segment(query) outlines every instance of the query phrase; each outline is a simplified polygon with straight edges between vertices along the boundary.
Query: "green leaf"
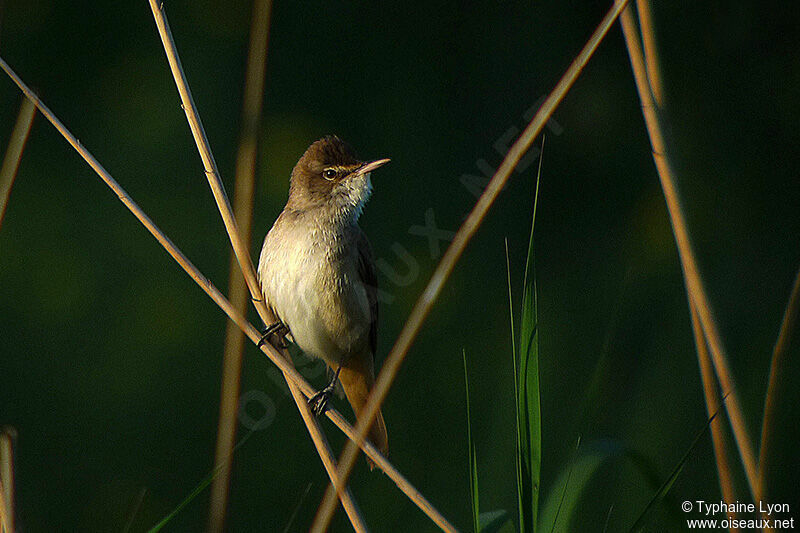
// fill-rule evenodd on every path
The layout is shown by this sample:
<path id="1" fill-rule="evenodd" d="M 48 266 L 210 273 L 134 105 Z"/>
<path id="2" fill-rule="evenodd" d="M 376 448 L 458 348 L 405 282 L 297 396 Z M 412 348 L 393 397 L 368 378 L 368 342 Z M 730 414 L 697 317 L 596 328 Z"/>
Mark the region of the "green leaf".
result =
<path id="1" fill-rule="evenodd" d="M 537 301 L 534 260 L 534 244 L 533 240 L 541 165 L 540 157 L 524 280 L 524 287 L 520 333 L 520 365 L 518 379 L 517 403 L 518 437 L 518 500 L 520 520 L 520 533 L 535 532 L 538 519 L 538 504 L 540 485 L 541 451 L 541 427 Z"/>
<path id="2" fill-rule="evenodd" d="M 478 533 L 481 531 L 480 526 L 479 497 L 478 483 L 477 462 L 476 448 L 472 437 L 470 407 L 469 383 L 465 350 L 462 350 L 465 378 L 465 387 L 467 419 L 467 433 L 469 460 L 470 476 L 470 485 L 471 501 L 473 524 L 473 532 Z"/>
<path id="3" fill-rule="evenodd" d="M 665 497 L 682 471 L 686 463 L 692 452 L 708 429 L 711 423 L 719 412 L 719 408 L 707 421 L 703 428 L 698 432 L 689 448 L 688 448 L 674 468 L 669 476 L 654 495 L 650 501 L 631 528 L 631 533 L 641 531 L 647 520 L 649 514 Z M 723 400 L 723 405 L 727 394 Z"/>
<path id="4" fill-rule="evenodd" d="M 496 533 L 511 520 L 509 512 L 505 510 L 495 510 L 479 514 L 480 529 L 480 533 Z"/>
<path id="5" fill-rule="evenodd" d="M 592 480 L 602 467 L 615 460 L 629 460 L 651 486 L 658 487 L 659 483 L 655 468 L 647 458 L 631 448 L 613 440 L 594 441 L 584 452 L 575 455 L 560 473 L 554 485 L 554 489 L 549 493 L 541 509 L 540 530 L 549 532 L 558 531 L 571 531 L 575 529 L 572 525 L 581 499 Z"/>

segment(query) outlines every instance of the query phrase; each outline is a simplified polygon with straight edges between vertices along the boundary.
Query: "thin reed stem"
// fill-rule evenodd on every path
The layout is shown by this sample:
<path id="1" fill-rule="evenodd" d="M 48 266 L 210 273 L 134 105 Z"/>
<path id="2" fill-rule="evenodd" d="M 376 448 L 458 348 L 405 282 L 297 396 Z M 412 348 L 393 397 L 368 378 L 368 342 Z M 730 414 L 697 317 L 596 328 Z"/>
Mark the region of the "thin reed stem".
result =
<path id="1" fill-rule="evenodd" d="M 621 16 L 622 27 L 651 144 L 653 156 L 666 202 L 684 276 L 688 299 L 695 307 L 712 356 L 714 367 L 722 389 L 723 396 L 728 396 L 725 405 L 753 500 L 760 501 L 757 484 L 757 470 L 753 448 L 725 350 L 702 282 L 684 218 L 671 167 L 667 155 L 667 150 L 657 112 L 648 83 L 641 45 L 637 33 L 634 17 L 629 7 Z"/>
<path id="2" fill-rule="evenodd" d="M 204 166 L 205 173 L 240 267 L 258 313 L 265 324 L 273 324 L 276 320 L 274 314 L 266 307 L 262 293 L 249 252 L 249 247 L 242 238 L 235 219 L 204 129 L 195 105 L 164 11 L 164 5 L 156 0 L 149 0 L 150 5 L 182 103 L 194 139 Z M 321 438 L 322 432 L 315 418 L 310 415 L 310 408 L 305 400 L 299 401 L 300 395 L 292 381 L 286 380 L 319 455 L 327 472 L 335 468 L 335 459 L 325 439 Z M 359 516 L 351 514 L 357 509 L 348 492 L 339 492 L 340 498 L 353 526 L 358 530 L 358 525 L 363 523 L 363 519 Z M 291 360 L 284 349 L 287 362 Z M 336 476 L 332 476 L 331 481 L 335 482 Z"/>
<path id="3" fill-rule="evenodd" d="M 657 106 L 662 107 L 664 102 L 664 92 L 660 64 L 657 51 L 655 32 L 652 17 L 651 4 L 650 0 L 637 0 L 637 11 L 642 34 L 646 71 L 651 91 L 655 102 Z"/>
<path id="4" fill-rule="evenodd" d="M 733 504 L 736 500 L 725 437 L 723 419 L 712 416 L 720 410 L 720 398 L 713 366 L 695 304 L 690 300 L 689 304 L 693 334 L 700 369 L 706 407 L 708 416 L 715 418 L 711 423 L 711 434 L 721 493 L 725 502 Z M 637 0 L 637 11 L 641 28 L 648 85 L 655 104 L 659 109 L 663 107 L 664 93 L 652 19 L 650 0 Z M 728 519 L 734 519 L 737 513 L 728 513 Z"/>
<path id="5" fill-rule="evenodd" d="M 193 137 L 203 164 L 205 173 L 221 215 L 234 251 L 243 273 L 253 301 L 262 303 L 256 307 L 263 321 L 267 324 L 271 324 L 274 318 L 262 301 L 261 293 L 247 244 L 242 239 L 225 190 L 220 178 L 216 163 L 211 151 L 207 137 L 194 103 L 166 17 L 163 4 L 153 0 L 148 0 L 167 56 L 169 66 L 173 76 Z"/>
<path id="6" fill-rule="evenodd" d="M 368 531 L 358 508 L 347 485 L 342 484 L 337 472 L 335 461 L 323 461 L 324 466 L 332 483 L 336 486 L 338 492 L 345 494 L 347 497 L 341 499 L 342 504 L 348 517 L 355 531 L 361 533 Z M 311 434 L 313 439 L 322 442 L 330 454 L 330 447 L 324 434 L 319 428 L 314 415 L 310 411 L 310 409 L 301 409 L 300 411 L 303 418 L 310 431 L 317 431 L 316 435 Z M 306 404 L 307 398 L 295 387 L 291 387 L 291 392 L 298 404 Z"/>
<path id="7" fill-rule="evenodd" d="M 711 431 L 712 441 L 721 492 L 724 501 L 731 504 L 736 502 L 733 482 L 725 440 L 723 421 L 721 417 L 713 416 L 720 411 L 720 398 L 712 363 L 708 351 L 706 342 L 695 306 L 690 302 L 691 322 L 700 370 L 708 416 L 713 418 L 711 425 Z M 728 517 L 732 519 L 736 513 L 729 513 Z"/>
<path id="8" fill-rule="evenodd" d="M 4 498 L 0 498 L 0 533 L 13 533 L 12 525 L 10 523 L 9 513 L 6 507 L 7 506 L 6 502 Z M 4 486 L 2 482 L 0 482 L 0 491 L 4 491 Z"/>
<path id="9" fill-rule="evenodd" d="M 0 225 L 1 227 L 15 178 L 17 174 L 23 151 L 31 130 L 35 114 L 36 108 L 29 99 L 23 98 L 18 116 L 12 131 L 8 147 L 0 169 Z"/>
<path id="10" fill-rule="evenodd" d="M 785 368 L 788 361 L 788 353 L 800 309 L 800 270 L 798 270 L 793 285 L 773 352 L 764 409 L 758 467 L 758 487 L 762 498 L 768 498 L 766 482 L 772 465 L 772 451 L 776 426 L 777 409 L 780 404 L 779 400 L 786 381 Z"/>
<path id="11" fill-rule="evenodd" d="M 11 520 L 9 516 L 9 512 L 7 508 L 7 503 L 4 497 L 0 497 L 0 533 L 13 533 L 14 530 L 12 529 Z M 5 493 L 4 485 L 1 481 L 0 484 L 0 493 Z"/>
<path id="12" fill-rule="evenodd" d="M 214 285 L 210 280 L 199 271 L 170 239 L 155 224 L 95 158 L 18 76 L 1 57 L 0 67 L 36 106 L 40 112 L 78 153 L 113 192 L 124 205 L 151 234 L 167 252 L 221 309 L 233 321 L 243 330 L 248 338 L 256 345 L 261 339 L 261 332 L 251 324 L 246 319 Z M 362 440 L 362 449 L 389 478 L 428 516 L 445 531 L 456 531 L 453 527 L 428 501 L 369 441 Z M 263 343 L 260 349 L 307 398 L 312 396 L 316 391 L 299 373 L 291 363 L 284 359 L 283 354 L 268 343 Z M 329 406 L 325 414 L 349 439 L 356 440 L 356 431 L 338 411 Z"/>
<path id="13" fill-rule="evenodd" d="M 6 533 L 11 533 L 15 532 L 15 487 L 14 454 L 16 445 L 17 432 L 14 428 L 6 426 L 0 430 L 0 527 L 4 527 Z"/>
<path id="14" fill-rule="evenodd" d="M 234 198 L 234 215 L 243 239 L 246 243 L 251 241 L 258 135 L 263 101 L 271 0 L 254 0 L 244 89 L 241 132 L 236 163 Z M 245 339 L 243 332 L 232 321 L 227 320 L 220 397 L 220 408 L 215 455 L 215 467 L 219 470 L 211 485 L 209 516 L 207 530 L 211 533 L 221 532 L 224 528 L 230 481 L 230 476 L 236 430 L 240 391 L 241 371 Z M 229 262 L 229 298 L 238 311 L 243 314 L 247 313 L 249 292 L 235 255 L 232 251 Z"/>
<path id="15" fill-rule="evenodd" d="M 390 388 L 409 349 L 443 287 L 470 240 L 487 215 L 489 210 L 521 158 L 539 134 L 627 3 L 627 0 L 616 0 L 587 43 L 570 65 L 553 90 L 548 96 L 530 123 L 515 142 L 467 218 L 459 229 L 420 297 L 415 304 L 408 319 L 383 365 L 363 412 L 356 425 L 358 433 L 356 441 L 348 442 L 340 458 L 340 478 L 345 482 L 354 466 L 358 451 L 358 444 L 363 440 Z M 321 532 L 327 528 L 335 509 L 335 500 L 331 495 L 332 490 L 329 485 L 312 526 L 312 531 Z"/>

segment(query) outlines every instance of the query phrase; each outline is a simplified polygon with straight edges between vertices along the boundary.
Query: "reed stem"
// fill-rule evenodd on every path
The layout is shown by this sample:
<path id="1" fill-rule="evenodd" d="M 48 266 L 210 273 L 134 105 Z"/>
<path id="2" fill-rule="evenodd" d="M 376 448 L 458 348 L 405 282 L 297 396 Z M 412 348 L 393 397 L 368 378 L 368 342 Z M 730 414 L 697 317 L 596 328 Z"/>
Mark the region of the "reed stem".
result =
<path id="1" fill-rule="evenodd" d="M 158 227 L 119 184 L 26 84 L 19 77 L 0 56 L 0 67 L 35 105 L 40 112 L 78 153 L 125 206 L 153 236 L 166 251 L 246 335 L 256 345 L 261 339 L 261 332 L 251 324 L 246 319 L 214 285 L 208 278 L 201 273 L 172 241 Z M 456 531 L 451 524 L 430 503 L 369 441 L 362 440 L 361 446 L 364 451 L 387 476 L 429 517 L 445 531 Z M 263 343 L 260 349 L 307 398 L 311 397 L 316 391 L 283 356 L 270 343 Z M 328 408 L 325 414 L 349 439 L 353 440 L 357 437 L 355 430 L 339 412 L 332 408 Z"/>
<path id="2" fill-rule="evenodd" d="M 721 493 L 725 502 L 731 504 L 736 502 L 734 487 L 727 449 L 726 449 L 723 418 L 714 416 L 720 409 L 720 398 L 713 366 L 708 351 L 706 342 L 695 306 L 690 303 L 691 320 L 694 338 L 701 375 L 708 418 L 714 417 L 711 423 L 711 432 L 713 448 L 717 469 Z M 733 519 L 737 514 L 728 512 L 728 518 Z"/>
<path id="3" fill-rule="evenodd" d="M 244 89 L 241 132 L 236 163 L 234 198 L 234 214 L 244 241 L 251 242 L 258 136 L 263 99 L 271 0 L 254 0 Z M 242 361 L 245 342 L 244 333 L 229 319 L 226 328 L 220 396 L 220 408 L 215 455 L 215 466 L 219 474 L 212 480 L 208 525 L 209 533 L 219 533 L 224 529 L 236 432 L 240 390 Z M 238 311 L 243 314 L 247 313 L 249 292 L 235 255 L 232 251 L 229 263 L 229 298 Z"/>
<path id="4" fill-rule="evenodd" d="M 711 353 L 713 364 L 722 389 L 722 393 L 726 398 L 725 405 L 753 500 L 760 501 L 757 486 L 757 470 L 753 448 L 725 350 L 702 282 L 678 195 L 659 118 L 648 83 L 642 49 L 637 33 L 635 19 L 629 7 L 622 13 L 621 22 L 645 121 L 651 144 L 653 156 L 667 206 L 671 224 L 676 241 L 690 305 L 694 305 Z"/>
<path id="5" fill-rule="evenodd" d="M 17 433 L 14 428 L 7 426 L 0 429 L 0 528 L 5 527 L 5 533 L 13 533 L 16 531 L 15 526 L 15 485 L 14 454 L 16 446 Z"/>
<path id="6" fill-rule="evenodd" d="M 519 161 L 539 134 L 577 78 L 629 0 L 616 0 L 579 54 L 573 61 L 531 121 L 511 148 L 467 218 L 459 229 L 420 297 L 415 304 L 391 351 L 384 362 L 368 401 L 357 423 L 357 439 L 347 444 L 340 458 L 340 478 L 345 482 L 351 472 L 358 454 L 358 445 L 364 438 L 389 390 L 410 347 L 420 330 L 448 278 L 472 237 L 487 216 L 488 212 Z M 335 499 L 329 484 L 311 530 L 320 533 L 327 528 L 335 509 Z"/>
<path id="7" fill-rule="evenodd" d="M 35 114 L 36 108 L 29 99 L 23 98 L 18 116 L 12 131 L 10 141 L 0 169 L 0 226 L 2 226 L 3 219 L 6 211 L 11 192 L 19 167 L 23 151 L 31 130 Z"/>
<path id="8" fill-rule="evenodd" d="M 778 336 L 773 350 L 768 385 L 765 399 L 758 467 L 758 487 L 762 498 L 768 498 L 766 482 L 772 465 L 772 449 L 774 445 L 774 436 L 777 425 L 776 420 L 777 410 L 780 404 L 779 399 L 785 385 L 789 349 L 800 309 L 800 270 L 798 270 L 783 317 Z"/>
<path id="9" fill-rule="evenodd" d="M 269 325 L 276 321 L 274 314 L 266 307 L 262 293 L 249 252 L 249 247 L 243 240 L 235 219 L 204 129 L 195 105 L 164 10 L 164 5 L 156 0 L 149 0 L 150 5 L 167 58 L 189 125 L 203 164 L 206 177 L 212 192 L 252 299 L 263 322 Z M 306 401 L 297 401 L 300 397 L 295 385 L 287 377 L 287 383 L 319 455 L 327 472 L 335 468 L 335 460 L 326 440 L 321 438 L 322 432 L 315 418 L 310 415 L 310 409 Z M 352 514 L 357 508 L 347 491 L 341 491 L 339 496 L 354 528 L 363 523 L 363 518 Z M 288 363 L 291 361 L 285 349 L 283 351 Z M 331 481 L 336 483 L 336 476 L 332 476 Z"/>

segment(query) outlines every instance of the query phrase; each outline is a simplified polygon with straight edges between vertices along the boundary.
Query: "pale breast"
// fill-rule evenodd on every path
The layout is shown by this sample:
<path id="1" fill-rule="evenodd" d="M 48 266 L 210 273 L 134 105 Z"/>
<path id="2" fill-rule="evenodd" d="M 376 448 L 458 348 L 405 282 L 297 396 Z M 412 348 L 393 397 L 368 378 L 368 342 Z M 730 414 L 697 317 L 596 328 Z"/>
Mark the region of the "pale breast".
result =
<path id="1" fill-rule="evenodd" d="M 280 217 L 265 239 L 258 270 L 267 303 L 272 307 L 282 322 L 288 326 L 295 342 L 305 352 L 335 364 L 344 356 L 363 347 L 367 341 L 371 318 L 366 291 L 358 275 L 356 250 L 346 231 L 321 230 L 302 220 L 284 220 Z"/>

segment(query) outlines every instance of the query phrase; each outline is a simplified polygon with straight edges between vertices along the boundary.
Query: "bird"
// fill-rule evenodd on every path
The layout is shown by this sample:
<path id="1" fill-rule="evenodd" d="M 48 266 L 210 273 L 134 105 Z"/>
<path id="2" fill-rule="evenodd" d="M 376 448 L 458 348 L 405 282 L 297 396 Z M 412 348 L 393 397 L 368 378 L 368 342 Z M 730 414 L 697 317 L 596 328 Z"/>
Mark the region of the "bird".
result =
<path id="1" fill-rule="evenodd" d="M 357 418 L 361 417 L 374 382 L 378 319 L 377 274 L 369 240 L 357 223 L 372 192 L 371 172 L 387 163 L 389 158 L 361 162 L 350 145 L 336 136 L 329 135 L 311 143 L 292 170 L 287 203 L 264 239 L 258 266 L 258 275 L 265 302 L 278 320 L 275 324 L 265 325 L 262 342 L 274 335 L 287 338 L 307 354 L 323 360 L 332 375 L 331 381 L 308 401 L 317 416 L 324 411 L 338 380 Z M 368 434 L 369 439 L 385 456 L 388 451 L 388 435 L 382 413 L 378 412 Z M 374 468 L 373 462 L 368 459 L 370 469 Z"/>

